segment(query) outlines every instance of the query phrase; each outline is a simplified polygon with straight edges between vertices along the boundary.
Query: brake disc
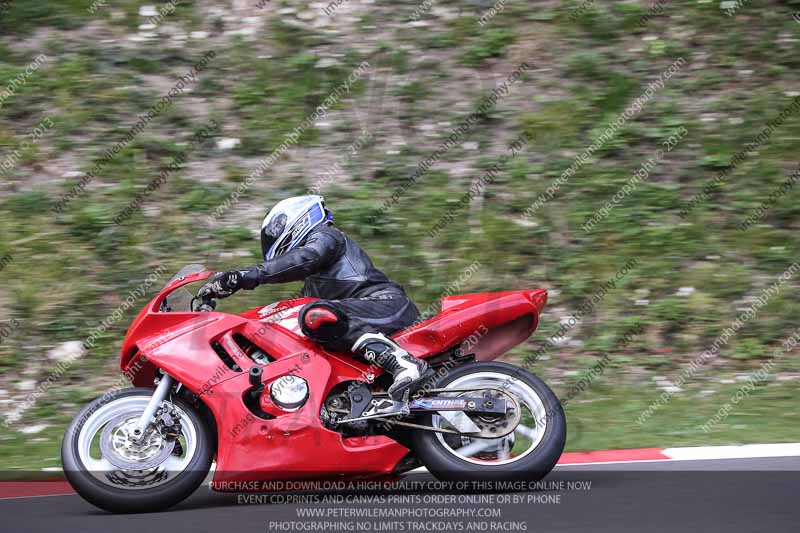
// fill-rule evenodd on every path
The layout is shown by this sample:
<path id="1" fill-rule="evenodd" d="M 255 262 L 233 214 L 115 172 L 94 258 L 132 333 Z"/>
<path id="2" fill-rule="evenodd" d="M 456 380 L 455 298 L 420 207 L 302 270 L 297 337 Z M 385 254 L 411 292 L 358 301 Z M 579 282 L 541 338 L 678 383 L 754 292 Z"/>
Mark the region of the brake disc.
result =
<path id="1" fill-rule="evenodd" d="M 130 414 L 123 414 L 111 420 L 104 428 L 100 437 L 100 447 L 103 458 L 107 459 L 114 466 L 122 470 L 146 470 L 154 468 L 166 461 L 171 455 L 175 445 L 175 440 L 170 441 L 163 437 L 157 429 L 153 428 L 137 442 L 132 436 L 132 432 L 138 420 L 138 416 Z"/>

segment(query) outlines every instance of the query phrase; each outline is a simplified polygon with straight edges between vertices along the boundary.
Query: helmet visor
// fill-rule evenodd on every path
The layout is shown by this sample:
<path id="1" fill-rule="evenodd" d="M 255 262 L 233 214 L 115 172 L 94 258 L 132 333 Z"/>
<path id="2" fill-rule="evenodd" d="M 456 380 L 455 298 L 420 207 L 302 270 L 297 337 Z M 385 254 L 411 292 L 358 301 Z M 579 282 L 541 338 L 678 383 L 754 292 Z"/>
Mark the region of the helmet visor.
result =
<path id="1" fill-rule="evenodd" d="M 279 237 L 283 234 L 286 224 L 286 220 L 287 218 L 285 214 L 280 214 L 261 230 L 261 236 L 262 257 L 267 258 L 269 251 Z"/>

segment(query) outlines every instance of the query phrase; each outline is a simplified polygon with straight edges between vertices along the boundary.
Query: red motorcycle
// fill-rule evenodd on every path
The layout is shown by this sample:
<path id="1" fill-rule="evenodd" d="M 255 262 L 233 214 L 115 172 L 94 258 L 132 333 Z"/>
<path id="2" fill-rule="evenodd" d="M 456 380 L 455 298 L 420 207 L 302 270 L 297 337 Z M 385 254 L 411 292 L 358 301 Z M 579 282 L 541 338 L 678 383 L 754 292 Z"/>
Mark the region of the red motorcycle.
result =
<path id="1" fill-rule="evenodd" d="M 111 391 L 82 409 L 67 429 L 62 446 L 62 463 L 66 477 L 78 493 L 94 505 L 113 512 L 157 511 L 178 503 L 199 488 L 216 461 L 211 488 L 223 491 L 258 490 L 270 482 L 374 477 L 400 474 L 424 465 L 438 480 L 536 481 L 550 472 L 563 452 L 567 422 L 558 399 L 544 382 L 524 369 L 492 360 L 531 336 L 548 295 L 541 289 L 442 297 L 440 314 L 393 336 L 397 343 L 416 357 L 425 358 L 436 373 L 423 387 L 401 401 L 394 401 L 385 393 L 392 377 L 348 354 L 329 352 L 302 335 L 297 319 L 299 309 L 312 298 L 284 301 L 235 315 L 215 311 L 216 301 L 194 297 L 184 286 L 207 279 L 212 273 L 194 265 L 183 269 L 134 319 L 121 350 L 121 369 L 136 387 Z"/>

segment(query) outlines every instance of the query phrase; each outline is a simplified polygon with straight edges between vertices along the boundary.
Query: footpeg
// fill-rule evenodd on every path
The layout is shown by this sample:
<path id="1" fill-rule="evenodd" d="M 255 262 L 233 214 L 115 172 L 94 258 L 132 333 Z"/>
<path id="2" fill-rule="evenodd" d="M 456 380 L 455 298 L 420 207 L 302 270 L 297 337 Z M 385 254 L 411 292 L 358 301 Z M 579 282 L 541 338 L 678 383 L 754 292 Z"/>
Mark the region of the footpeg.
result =
<path id="1" fill-rule="evenodd" d="M 403 404 L 403 414 L 406 415 L 410 414 L 409 401 L 410 389 L 406 389 L 404 393 L 402 402 Z"/>
<path id="2" fill-rule="evenodd" d="M 347 419 L 339 420 L 338 423 L 341 424 L 362 420 L 389 417 L 398 415 L 403 416 L 410 414 L 408 398 L 408 391 L 404 396 L 404 401 L 396 401 L 389 398 L 376 398 L 371 400 L 368 407 L 362 412 L 361 416 Z"/>
<path id="3" fill-rule="evenodd" d="M 387 398 L 373 399 L 369 408 L 362 413 L 362 417 L 367 418 L 382 416 L 390 416 L 400 414 L 405 415 L 411 413 L 408 404 L 408 391 L 404 396 L 404 401 L 397 401 Z"/>

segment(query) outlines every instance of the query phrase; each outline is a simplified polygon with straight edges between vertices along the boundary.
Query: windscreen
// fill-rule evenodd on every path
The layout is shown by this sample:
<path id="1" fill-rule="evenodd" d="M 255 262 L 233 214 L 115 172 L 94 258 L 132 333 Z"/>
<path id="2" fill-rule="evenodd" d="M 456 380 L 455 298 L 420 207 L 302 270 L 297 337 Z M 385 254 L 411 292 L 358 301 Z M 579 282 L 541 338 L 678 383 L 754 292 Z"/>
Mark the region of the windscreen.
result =
<path id="1" fill-rule="evenodd" d="M 187 287 L 194 285 L 191 284 L 177 289 L 168 295 L 162 307 L 162 311 L 171 312 L 182 312 L 191 311 L 191 301 L 195 294 Z M 169 281 L 165 286 L 173 282 L 179 278 L 205 271 L 207 269 L 201 264 L 190 264 L 179 270 Z"/>

